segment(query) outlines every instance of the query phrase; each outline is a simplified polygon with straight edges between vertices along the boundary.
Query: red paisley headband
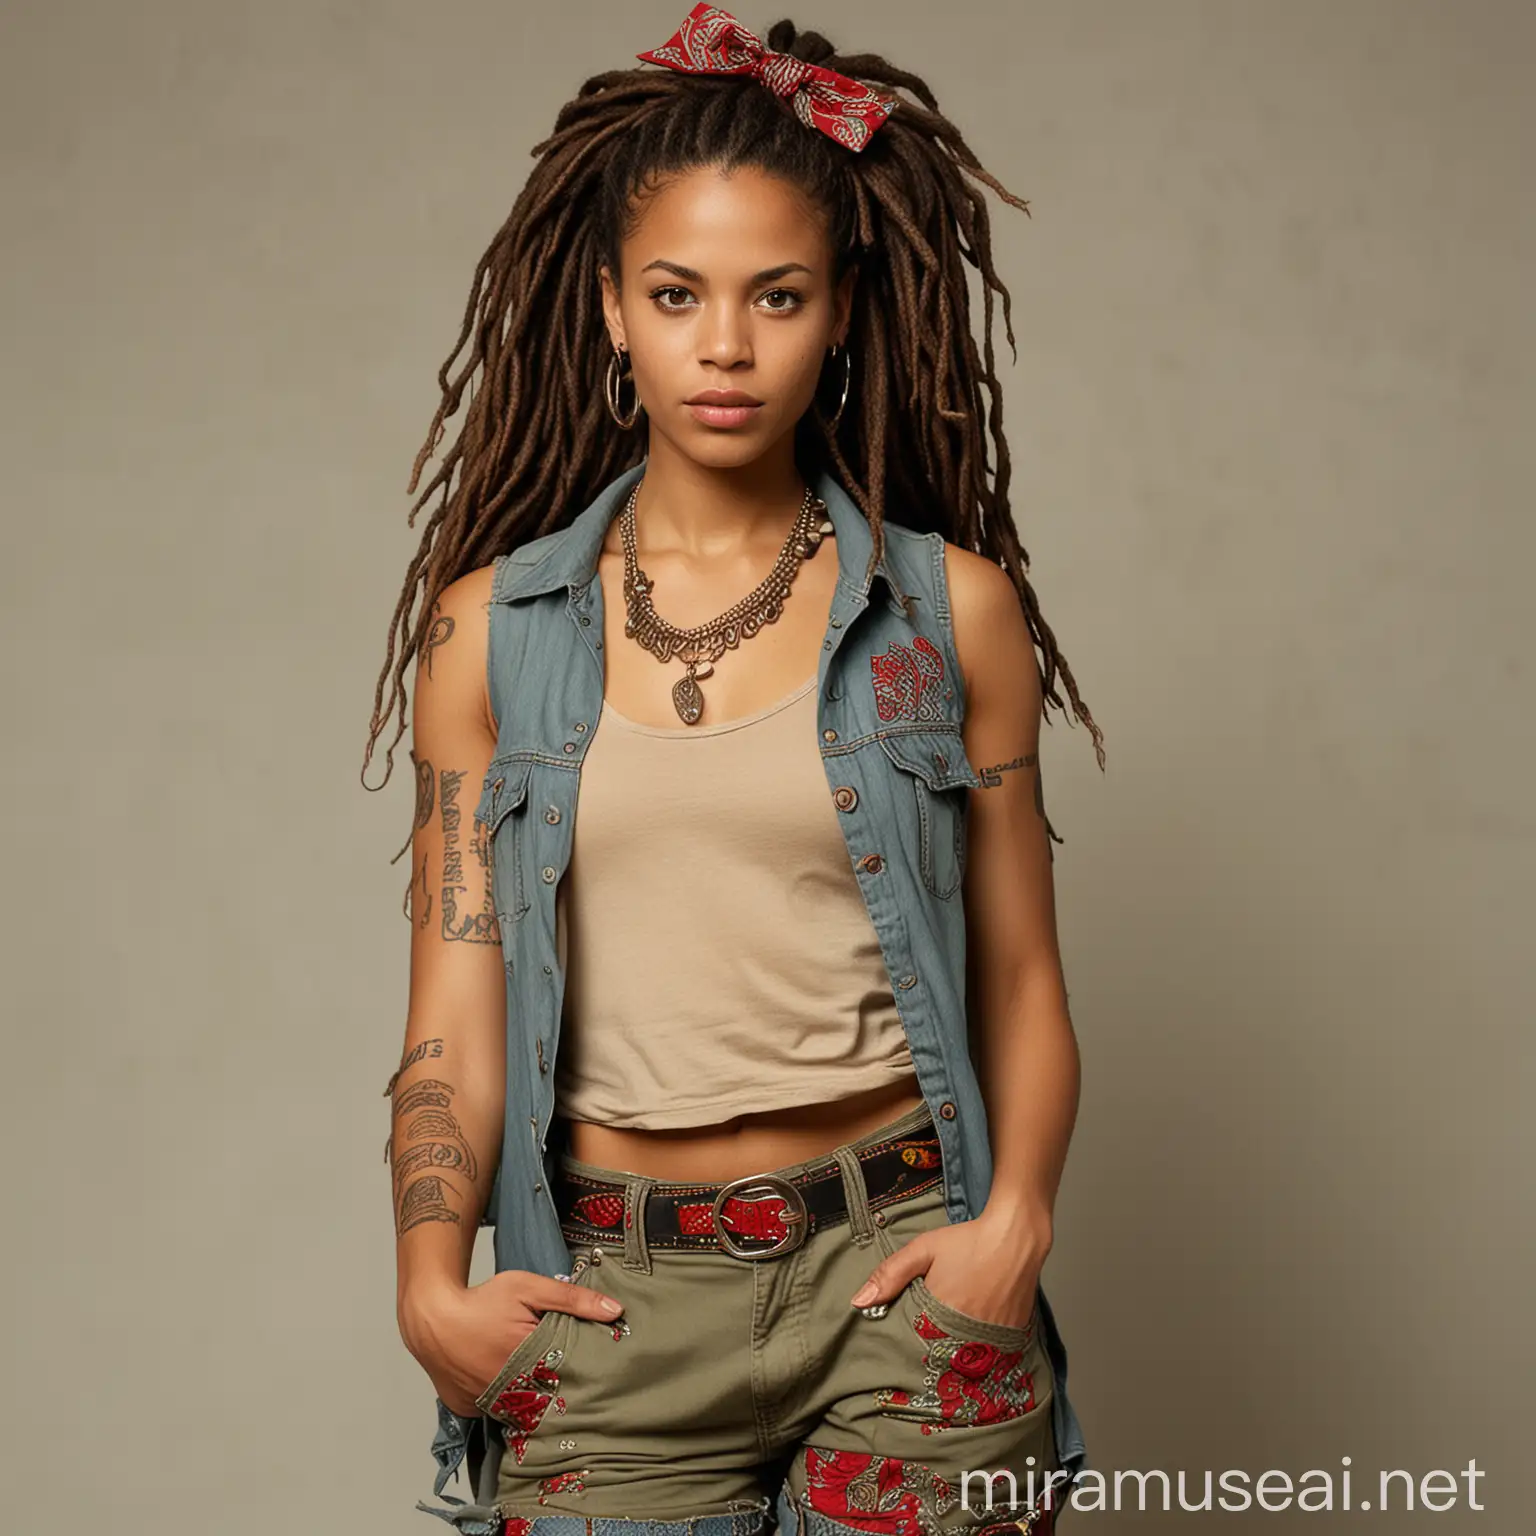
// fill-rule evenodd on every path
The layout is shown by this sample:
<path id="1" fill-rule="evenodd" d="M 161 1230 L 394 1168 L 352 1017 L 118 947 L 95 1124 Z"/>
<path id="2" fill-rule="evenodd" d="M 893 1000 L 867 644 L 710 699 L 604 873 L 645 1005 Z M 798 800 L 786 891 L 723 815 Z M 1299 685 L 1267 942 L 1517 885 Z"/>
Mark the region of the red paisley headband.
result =
<path id="1" fill-rule="evenodd" d="M 701 2 L 695 5 L 676 33 L 662 46 L 635 56 L 641 60 L 691 74 L 745 75 L 756 79 L 776 95 L 789 100 L 799 119 L 853 151 L 861 151 L 895 106 L 895 99 L 837 72 L 767 48 L 763 41 L 725 10 Z"/>

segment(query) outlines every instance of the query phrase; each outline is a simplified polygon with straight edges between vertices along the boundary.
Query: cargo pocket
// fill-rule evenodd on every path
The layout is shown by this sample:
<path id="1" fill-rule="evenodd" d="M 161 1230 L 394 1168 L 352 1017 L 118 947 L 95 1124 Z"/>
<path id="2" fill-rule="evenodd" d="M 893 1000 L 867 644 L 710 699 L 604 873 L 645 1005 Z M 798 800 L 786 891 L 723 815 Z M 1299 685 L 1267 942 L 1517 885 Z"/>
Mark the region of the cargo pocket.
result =
<path id="1" fill-rule="evenodd" d="M 1051 1378 L 1040 1335 L 1038 1299 L 1028 1324 L 1011 1325 L 974 1317 L 936 1296 L 920 1274 L 908 1283 L 893 1306 L 902 1326 L 896 1333 L 905 1372 L 901 1385 L 876 1391 L 876 1407 L 887 1416 L 917 1421 L 925 1434 L 949 1429 L 1001 1423 L 1025 1416 L 1049 1400 Z M 903 1243 L 883 1227 L 875 1229 L 888 1257 Z"/>
<path id="2" fill-rule="evenodd" d="M 487 768 L 475 817 L 485 825 L 495 910 L 502 923 L 518 921 L 529 907 L 528 884 L 525 867 L 530 857 L 526 811 L 532 763 L 526 756 L 505 753 L 493 759 Z"/>
<path id="3" fill-rule="evenodd" d="M 883 733 L 878 737 L 885 753 L 908 787 L 917 831 L 918 863 L 923 883 L 931 894 L 944 900 L 953 896 L 963 882 L 967 860 L 968 790 L 982 783 L 966 758 L 959 729 L 936 728 L 918 731 Z"/>

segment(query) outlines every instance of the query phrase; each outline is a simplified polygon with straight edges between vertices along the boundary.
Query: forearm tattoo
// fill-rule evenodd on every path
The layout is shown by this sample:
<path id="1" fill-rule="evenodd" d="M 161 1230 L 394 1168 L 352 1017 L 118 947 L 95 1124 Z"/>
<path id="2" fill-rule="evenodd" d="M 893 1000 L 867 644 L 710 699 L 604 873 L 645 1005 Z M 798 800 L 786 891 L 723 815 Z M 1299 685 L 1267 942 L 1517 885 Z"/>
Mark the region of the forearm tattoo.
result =
<path id="1" fill-rule="evenodd" d="M 424 646 L 424 659 L 429 679 L 432 675 L 432 652 L 447 641 L 454 632 L 455 622 L 451 616 L 442 616 L 440 603 L 435 603 L 432 612 L 433 622 Z"/>
<path id="2" fill-rule="evenodd" d="M 455 1192 L 441 1175 L 455 1173 L 473 1184 L 478 1174 L 478 1164 L 449 1105 L 455 1089 L 440 1078 L 425 1078 L 401 1090 L 394 1112 L 405 1145 L 393 1155 L 393 1179 L 397 1235 L 424 1221 L 461 1222 L 460 1213 L 447 1203 L 449 1195 Z"/>
<path id="3" fill-rule="evenodd" d="M 444 863 L 440 909 L 442 937 L 447 940 L 492 944 L 500 942 L 486 845 L 477 822 L 472 825 L 471 846 L 483 878 L 484 902 L 480 913 L 467 913 L 460 919 L 457 897 L 468 892 L 464 877 L 464 859 L 460 844 L 461 814 L 457 800 L 465 772 L 444 769 L 440 777 L 439 804 L 444 845 Z"/>
<path id="4" fill-rule="evenodd" d="M 980 769 L 983 787 L 996 787 L 1002 783 L 1001 774 L 1006 771 L 1019 768 L 1036 767 L 1034 778 L 1034 795 L 1036 812 L 1045 821 L 1045 810 L 1043 792 L 1043 773 L 1038 767 L 1038 753 L 1029 753 L 990 768 Z"/>
<path id="5" fill-rule="evenodd" d="M 390 1078 L 383 1092 L 383 1096 L 390 1097 L 401 1074 L 412 1065 L 423 1059 L 441 1057 L 443 1053 L 443 1040 L 439 1037 L 434 1037 L 420 1042 L 408 1052 Z"/>

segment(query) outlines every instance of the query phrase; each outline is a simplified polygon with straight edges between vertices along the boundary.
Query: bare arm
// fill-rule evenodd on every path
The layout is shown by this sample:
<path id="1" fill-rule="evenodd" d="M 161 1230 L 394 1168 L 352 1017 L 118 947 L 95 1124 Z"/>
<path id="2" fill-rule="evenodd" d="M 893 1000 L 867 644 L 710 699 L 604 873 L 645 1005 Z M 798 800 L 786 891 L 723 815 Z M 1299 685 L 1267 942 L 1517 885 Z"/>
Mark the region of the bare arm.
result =
<path id="1" fill-rule="evenodd" d="M 1051 856 L 1038 758 L 1042 697 L 1038 667 L 1025 615 L 1008 575 L 987 558 L 948 543 L 945 552 L 957 653 L 967 696 L 963 732 L 966 755 L 984 781 L 968 792 L 970 814 L 963 898 L 967 933 L 967 1015 L 972 1053 L 988 1118 L 994 1168 L 988 1199 L 976 1217 L 917 1234 L 880 1262 L 850 1303 L 862 1307 L 891 1300 L 914 1275 L 924 1274 L 932 1292 L 974 1317 L 1020 1328 L 1033 1316 L 1041 1271 L 1053 1242 L 1054 1202 L 1076 1116 L 1079 1082 L 1079 1052 L 1068 1012 L 1056 931 Z"/>
<path id="2" fill-rule="evenodd" d="M 505 1111 L 506 985 L 485 828 L 473 817 L 498 735 L 485 690 L 492 566 L 450 583 L 434 611 L 430 640 L 418 665 L 414 698 L 413 753 L 419 791 L 412 849 L 410 992 L 404 1052 L 392 1085 L 391 1165 L 397 1240 L 397 1312 L 402 1339 L 450 1410 L 466 1417 L 545 1310 L 609 1320 L 623 1308 L 586 1277 L 574 1284 L 529 1270 L 503 1269 L 474 1287 L 467 1285 L 474 1241 L 496 1171 Z"/>
<path id="3" fill-rule="evenodd" d="M 1076 1117 L 1081 1065 L 1068 1007 L 1057 934 L 1051 848 L 1047 833 L 1039 752 L 1043 702 L 1038 667 L 1027 621 L 1010 579 L 994 562 L 954 546 L 946 547 L 956 640 L 968 697 L 964 730 L 965 752 L 985 783 L 970 792 L 971 819 L 964 893 L 968 941 L 968 1010 L 975 1032 L 974 1048 L 993 1142 L 994 1177 L 988 1208 L 1050 1243 L 1055 1199 Z"/>
<path id="4" fill-rule="evenodd" d="M 391 1169 L 397 1248 L 397 1300 L 405 1329 L 407 1307 L 443 1284 L 466 1286 L 474 1241 L 497 1165 L 504 1112 L 505 980 L 484 829 L 474 818 L 482 782 L 497 741 L 485 689 L 491 567 L 485 567 L 447 586 L 434 610 L 432 630 L 415 678 L 412 758 L 418 780 L 410 897 L 410 981 L 407 1024 L 400 1068 L 392 1081 Z"/>

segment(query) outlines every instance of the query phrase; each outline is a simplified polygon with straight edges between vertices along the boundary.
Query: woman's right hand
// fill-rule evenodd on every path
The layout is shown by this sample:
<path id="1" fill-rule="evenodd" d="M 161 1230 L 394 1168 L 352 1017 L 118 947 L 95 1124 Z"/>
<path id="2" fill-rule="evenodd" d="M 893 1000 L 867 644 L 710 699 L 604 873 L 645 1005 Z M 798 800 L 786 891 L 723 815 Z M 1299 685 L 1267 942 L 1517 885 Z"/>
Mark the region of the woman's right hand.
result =
<path id="1" fill-rule="evenodd" d="M 475 1402 L 546 1311 L 558 1311 L 610 1323 L 623 1309 L 602 1292 L 526 1270 L 508 1269 L 468 1288 L 448 1280 L 414 1288 L 402 1299 L 398 1311 L 402 1340 L 430 1377 L 442 1402 L 455 1413 L 473 1418 L 482 1412 Z"/>

